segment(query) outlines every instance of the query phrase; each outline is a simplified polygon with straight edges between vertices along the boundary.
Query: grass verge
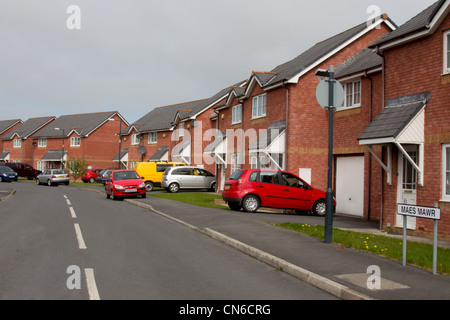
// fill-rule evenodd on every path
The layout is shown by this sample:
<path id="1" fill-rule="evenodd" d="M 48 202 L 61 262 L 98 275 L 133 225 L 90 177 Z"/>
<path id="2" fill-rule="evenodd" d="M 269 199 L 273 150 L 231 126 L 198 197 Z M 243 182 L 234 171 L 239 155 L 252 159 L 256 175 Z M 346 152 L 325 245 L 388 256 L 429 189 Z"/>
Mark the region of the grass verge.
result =
<path id="1" fill-rule="evenodd" d="M 213 200 L 223 198 L 219 195 L 210 194 L 204 193 L 173 193 L 175 194 L 170 193 L 152 194 L 149 193 L 148 195 L 159 198 L 177 201 L 186 203 L 203 207 L 218 208 L 224 208 L 224 206 L 213 204 Z"/>
<path id="2" fill-rule="evenodd" d="M 338 229 L 333 229 L 333 243 L 341 245 L 346 248 L 351 248 L 368 252 L 392 259 L 402 261 L 402 239 L 388 237 L 342 230 Z M 433 249 L 433 245 L 407 241 L 407 263 L 413 265 L 429 270 L 432 270 Z M 305 234 L 320 239 L 324 239 L 325 228 L 322 226 L 304 224 L 286 223 L 281 224 L 275 224 L 276 226 Z M 437 272 L 444 274 L 450 274 L 450 249 L 438 247 L 437 262 Z"/>

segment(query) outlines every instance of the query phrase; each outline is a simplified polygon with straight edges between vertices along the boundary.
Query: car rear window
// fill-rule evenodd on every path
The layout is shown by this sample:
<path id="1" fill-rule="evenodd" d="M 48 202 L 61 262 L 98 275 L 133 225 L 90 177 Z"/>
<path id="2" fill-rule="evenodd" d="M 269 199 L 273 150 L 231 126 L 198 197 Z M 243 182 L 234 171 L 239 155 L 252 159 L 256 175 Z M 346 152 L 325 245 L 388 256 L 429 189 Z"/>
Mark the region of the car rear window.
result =
<path id="1" fill-rule="evenodd" d="M 240 170 L 236 171 L 230 176 L 228 180 L 239 180 L 243 174 L 244 172 L 243 170 Z"/>
<path id="2" fill-rule="evenodd" d="M 63 170 L 57 170 L 53 171 L 53 174 L 65 174 L 67 173 Z"/>

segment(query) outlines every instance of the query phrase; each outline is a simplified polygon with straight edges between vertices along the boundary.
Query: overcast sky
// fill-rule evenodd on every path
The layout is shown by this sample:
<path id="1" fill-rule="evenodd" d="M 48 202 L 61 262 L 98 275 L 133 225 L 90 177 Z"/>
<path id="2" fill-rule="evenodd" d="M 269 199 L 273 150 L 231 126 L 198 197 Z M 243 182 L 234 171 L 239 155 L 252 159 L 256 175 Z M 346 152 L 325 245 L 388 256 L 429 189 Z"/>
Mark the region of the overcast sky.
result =
<path id="1" fill-rule="evenodd" d="M 367 12 L 369 6 L 376 5 L 399 26 L 437 1 L 435 0 L 320 0 L 310 1 L 296 0 L 69 0 L 0 0 L 0 120 L 35 117 L 119 110 L 131 124 L 156 107 L 207 98 L 224 88 L 249 77 L 252 70 L 268 71 L 300 54 L 318 42 L 366 21 L 372 14 Z M 79 16 L 73 11 L 67 12 L 69 5 L 76 5 L 80 10 Z M 68 29 L 67 21 L 72 28 L 78 26 L 82 29 Z"/>

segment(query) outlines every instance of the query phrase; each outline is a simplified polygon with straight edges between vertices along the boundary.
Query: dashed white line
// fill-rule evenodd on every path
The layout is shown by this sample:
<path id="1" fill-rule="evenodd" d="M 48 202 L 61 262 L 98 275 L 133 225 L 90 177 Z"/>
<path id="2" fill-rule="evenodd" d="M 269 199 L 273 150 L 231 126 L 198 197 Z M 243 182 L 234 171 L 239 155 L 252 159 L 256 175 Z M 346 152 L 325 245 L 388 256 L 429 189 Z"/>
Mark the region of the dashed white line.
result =
<path id="1" fill-rule="evenodd" d="M 77 218 L 76 214 L 73 208 L 74 207 L 69 207 L 70 213 L 71 213 L 71 217 L 75 219 Z"/>
<path id="2" fill-rule="evenodd" d="M 96 284 L 94 274 L 94 270 L 86 267 L 85 272 L 86 279 L 88 291 L 90 299 L 91 300 L 100 300 L 100 298 Z"/>
<path id="3" fill-rule="evenodd" d="M 78 223 L 76 223 L 74 224 L 77 240 L 78 240 L 79 248 L 80 249 L 87 249 L 86 245 L 83 238 L 80 227 Z"/>

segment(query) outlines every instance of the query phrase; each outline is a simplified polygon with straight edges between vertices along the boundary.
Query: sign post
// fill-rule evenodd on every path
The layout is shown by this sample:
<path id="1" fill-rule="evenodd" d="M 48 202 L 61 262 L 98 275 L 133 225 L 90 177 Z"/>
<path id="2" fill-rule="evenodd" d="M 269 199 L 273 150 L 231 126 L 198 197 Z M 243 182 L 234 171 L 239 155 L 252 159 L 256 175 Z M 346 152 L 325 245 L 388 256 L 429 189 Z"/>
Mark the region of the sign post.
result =
<path id="1" fill-rule="evenodd" d="M 407 237 L 407 216 L 429 219 L 434 219 L 434 226 L 433 249 L 433 274 L 436 275 L 437 273 L 437 248 L 438 222 L 441 218 L 441 212 L 440 208 L 436 207 L 426 207 L 404 204 L 397 204 L 397 215 L 403 215 L 403 266 L 406 266 L 406 259 Z"/>

